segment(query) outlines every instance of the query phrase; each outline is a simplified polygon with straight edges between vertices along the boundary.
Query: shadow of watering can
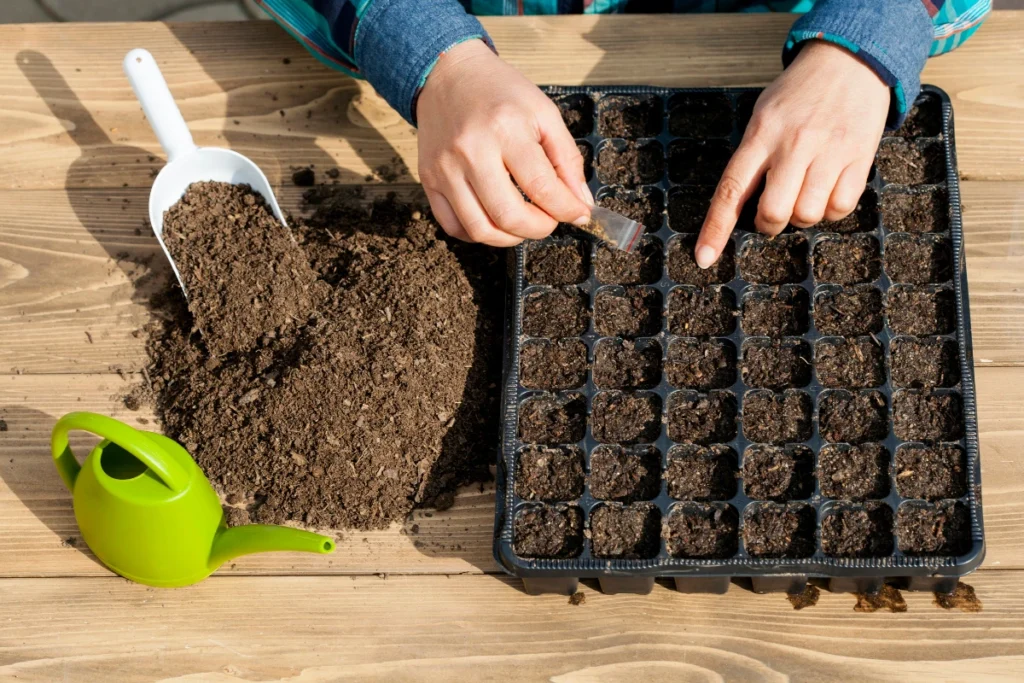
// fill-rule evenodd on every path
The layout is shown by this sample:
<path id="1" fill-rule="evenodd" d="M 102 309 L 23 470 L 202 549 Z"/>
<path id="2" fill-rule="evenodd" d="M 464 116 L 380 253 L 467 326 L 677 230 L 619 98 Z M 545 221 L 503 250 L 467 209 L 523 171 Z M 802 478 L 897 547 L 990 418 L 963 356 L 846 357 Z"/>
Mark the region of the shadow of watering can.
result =
<path id="1" fill-rule="evenodd" d="M 117 574 L 136 582 L 159 587 L 187 586 L 204 579 L 225 562 L 242 555 L 268 551 L 299 551 L 326 554 L 334 551 L 334 541 L 328 537 L 288 527 L 256 525 L 227 528 L 218 495 L 188 452 L 175 441 L 156 433 L 141 431 L 107 416 L 76 411 L 61 418 L 53 429 L 51 448 L 58 472 L 73 495 L 74 512 L 83 538 L 96 557 Z M 68 433 L 75 429 L 89 432 L 103 438 L 80 466 L 70 449 Z"/>

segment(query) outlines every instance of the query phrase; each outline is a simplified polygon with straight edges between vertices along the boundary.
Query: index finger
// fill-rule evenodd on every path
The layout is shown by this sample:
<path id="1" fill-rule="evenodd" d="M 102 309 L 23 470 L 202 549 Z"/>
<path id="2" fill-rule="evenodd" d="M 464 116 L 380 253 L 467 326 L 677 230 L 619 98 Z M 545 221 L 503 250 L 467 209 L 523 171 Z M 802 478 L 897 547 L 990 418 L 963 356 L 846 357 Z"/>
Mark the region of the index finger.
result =
<path id="1" fill-rule="evenodd" d="M 718 259 L 724 249 L 746 203 L 754 192 L 767 163 L 767 155 L 762 146 L 744 141 L 733 155 L 726 167 L 714 193 L 708 213 L 699 235 L 695 249 L 695 259 L 700 268 L 708 268 Z"/>

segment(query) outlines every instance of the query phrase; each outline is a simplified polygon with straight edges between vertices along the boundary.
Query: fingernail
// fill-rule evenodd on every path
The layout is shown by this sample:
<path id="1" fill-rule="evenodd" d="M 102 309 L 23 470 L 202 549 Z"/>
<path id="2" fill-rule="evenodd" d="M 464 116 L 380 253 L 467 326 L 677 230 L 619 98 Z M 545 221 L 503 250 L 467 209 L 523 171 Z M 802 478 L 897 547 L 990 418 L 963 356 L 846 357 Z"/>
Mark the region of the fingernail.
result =
<path id="1" fill-rule="evenodd" d="M 595 201 L 593 195 L 587 183 L 583 182 L 581 186 L 582 192 L 584 199 L 589 206 L 595 206 Z"/>
<path id="2" fill-rule="evenodd" d="M 708 269 L 716 260 L 716 255 L 715 251 L 712 247 L 705 245 L 701 245 L 696 248 L 695 257 L 697 264 L 701 269 Z"/>
<path id="3" fill-rule="evenodd" d="M 589 216 L 584 215 L 572 221 L 573 225 L 580 227 L 585 227 L 591 220 Z"/>

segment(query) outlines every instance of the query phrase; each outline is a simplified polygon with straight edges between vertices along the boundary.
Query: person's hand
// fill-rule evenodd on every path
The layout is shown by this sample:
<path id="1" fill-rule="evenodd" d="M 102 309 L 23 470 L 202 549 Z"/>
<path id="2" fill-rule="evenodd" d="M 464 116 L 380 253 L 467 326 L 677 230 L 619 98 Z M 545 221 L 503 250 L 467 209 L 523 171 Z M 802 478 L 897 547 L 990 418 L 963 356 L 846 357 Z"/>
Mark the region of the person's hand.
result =
<path id="1" fill-rule="evenodd" d="M 695 258 L 702 269 L 714 264 L 724 248 L 743 208 L 765 177 L 765 186 L 758 205 L 754 226 L 762 233 L 775 236 L 788 226 L 809 227 L 823 220 L 838 220 L 853 212 L 862 194 L 886 120 L 890 101 L 889 88 L 873 70 L 847 50 L 825 42 L 814 41 L 804 46 L 794 61 L 760 96 L 742 141 L 722 175 L 696 245 Z"/>
<path id="2" fill-rule="evenodd" d="M 482 41 L 472 40 L 455 47 L 442 57 L 428 78 L 417 102 L 420 177 L 435 217 L 450 236 L 500 247 L 513 246 L 526 238 L 539 239 L 551 233 L 559 221 L 581 225 L 588 223 L 593 199 L 585 183 L 582 156 L 561 117 L 558 107 L 524 76 L 496 56 Z M 526 202 L 510 178 L 510 174 L 533 203 Z"/>

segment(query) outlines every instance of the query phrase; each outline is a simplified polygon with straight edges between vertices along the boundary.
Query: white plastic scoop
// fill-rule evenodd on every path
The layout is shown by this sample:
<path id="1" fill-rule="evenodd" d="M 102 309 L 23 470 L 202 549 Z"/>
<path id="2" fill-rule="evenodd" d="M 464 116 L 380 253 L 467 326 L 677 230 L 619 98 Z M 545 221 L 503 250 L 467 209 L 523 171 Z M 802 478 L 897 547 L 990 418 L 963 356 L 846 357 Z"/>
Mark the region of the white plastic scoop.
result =
<path id="1" fill-rule="evenodd" d="M 146 49 L 134 49 L 127 54 L 123 62 L 124 71 L 156 136 L 167 155 L 167 164 L 160 172 L 152 186 L 149 201 L 149 217 L 153 230 L 184 292 L 185 287 L 180 273 L 163 240 L 163 213 L 181 198 L 190 184 L 201 181 L 215 181 L 236 184 L 247 184 L 263 196 L 285 230 L 287 225 L 269 182 L 257 165 L 245 156 L 225 148 L 197 147 L 153 56 Z"/>

